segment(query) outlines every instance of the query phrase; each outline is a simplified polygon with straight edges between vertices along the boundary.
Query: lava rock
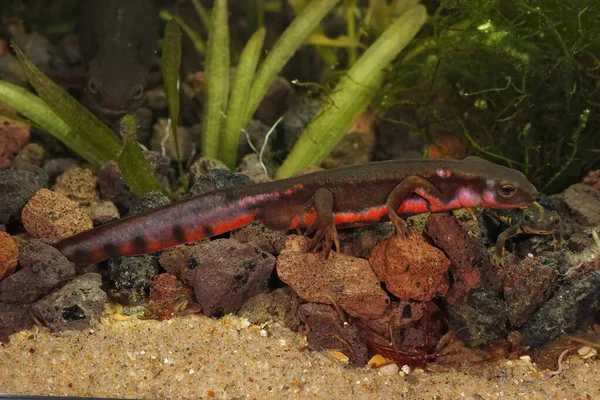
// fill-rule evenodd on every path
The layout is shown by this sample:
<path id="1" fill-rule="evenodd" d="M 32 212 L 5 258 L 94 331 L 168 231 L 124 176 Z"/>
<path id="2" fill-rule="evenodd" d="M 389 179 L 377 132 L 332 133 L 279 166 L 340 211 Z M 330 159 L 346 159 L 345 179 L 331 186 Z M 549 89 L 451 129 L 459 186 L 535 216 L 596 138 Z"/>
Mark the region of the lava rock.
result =
<path id="1" fill-rule="evenodd" d="M 12 164 L 14 168 L 19 168 L 30 165 L 31 166 L 40 167 L 44 164 L 45 152 L 44 148 L 40 145 L 36 143 L 28 143 L 18 152 L 14 159 Z"/>
<path id="2" fill-rule="evenodd" d="M 570 281 L 559 288 L 553 297 L 542 306 L 524 325 L 522 331 L 523 345 L 535 348 L 539 347 L 556 338 L 562 333 L 572 331 L 578 328 L 586 317 L 593 315 L 600 309 L 600 271 L 595 271 Z"/>
<path id="3" fill-rule="evenodd" d="M 568 208 L 570 213 L 576 220 L 578 222 L 586 226 L 596 225 L 600 225 L 600 190 L 583 183 L 579 183 L 569 186 L 562 194 L 562 199 L 564 203 Z"/>
<path id="4" fill-rule="evenodd" d="M 22 221 L 27 232 L 36 237 L 44 239 L 53 242 L 66 238 L 78 233 L 91 229 L 93 225 L 92 221 L 86 213 L 80 209 L 77 203 L 58 193 L 45 189 L 41 189 L 32 197 L 22 211 Z"/>
<path id="5" fill-rule="evenodd" d="M 390 303 L 389 297 L 381 287 L 378 279 L 366 260 L 352 257 L 339 253 L 331 253 L 326 261 L 321 254 L 305 251 L 309 243 L 308 239 L 302 236 L 292 235 L 286 241 L 286 248 L 279 254 L 277 272 L 280 279 L 286 283 L 305 301 L 331 304 L 333 301 L 350 315 L 367 319 L 377 318 L 381 316 Z"/>
<path id="6" fill-rule="evenodd" d="M 82 210 L 87 214 L 92 221 L 93 225 L 97 226 L 120 218 L 120 214 L 118 208 L 110 201 L 101 201 L 92 203 L 88 206 L 81 206 Z"/>
<path id="7" fill-rule="evenodd" d="M 188 287 L 184 285 L 178 280 L 176 276 L 168 274 L 160 274 L 153 279 L 150 294 L 151 301 L 150 310 L 160 321 L 169 319 L 175 316 L 187 314 L 194 312 L 200 312 L 200 307 L 193 299 L 193 291 Z"/>
<path id="8" fill-rule="evenodd" d="M 189 174 L 190 182 L 192 185 L 201 177 L 208 172 L 213 169 L 228 169 L 226 165 L 222 162 L 218 160 L 210 158 L 204 157 L 200 157 L 192 164 L 189 170 Z"/>
<path id="9" fill-rule="evenodd" d="M 409 300 L 428 301 L 437 296 L 444 296 L 448 289 L 448 284 L 446 273 L 450 266 L 450 262 L 442 251 L 428 244 L 421 235 L 412 234 L 404 240 L 401 236 L 396 235 L 375 247 L 369 261 L 373 270 L 381 281 L 385 282 L 387 290 L 395 296 L 402 300 Z"/>
<path id="10" fill-rule="evenodd" d="M 301 299 L 287 286 L 268 293 L 262 293 L 249 299 L 239 311 L 238 316 L 247 318 L 252 323 L 256 325 L 261 325 L 269 323 L 279 323 L 295 331 L 298 330 L 301 324 L 298 314 L 298 309 L 301 303 Z"/>
<path id="11" fill-rule="evenodd" d="M 492 266 L 488 251 L 478 239 L 470 235 L 453 214 L 449 213 L 431 213 L 427 221 L 424 233 L 432 240 L 434 245 L 444 251 L 452 264 L 449 270 L 453 283 L 446 296 L 446 300 L 451 304 L 458 304 L 474 287 L 482 287 L 489 291 L 498 292 L 502 291 L 502 277 L 497 269 Z"/>
<path id="12" fill-rule="evenodd" d="M 191 188 L 189 192 L 189 196 L 201 195 L 214 190 L 225 188 L 249 185 L 251 182 L 249 177 L 242 174 L 238 174 L 226 169 L 211 169 L 205 174 L 200 176 Z"/>
<path id="13" fill-rule="evenodd" d="M 360 227 L 355 229 L 341 230 L 338 232 L 341 248 L 341 252 L 352 257 L 368 259 L 377 245 L 390 238 L 395 234 L 395 229 L 392 223 L 383 223 L 364 227 Z"/>
<path id="14" fill-rule="evenodd" d="M 0 224 L 6 224 L 11 220 L 20 220 L 21 211 L 30 199 L 42 188 L 46 187 L 48 183 L 48 176 L 44 171 L 38 168 L 30 168 L 16 170 L 0 171 Z"/>
<path id="15" fill-rule="evenodd" d="M 136 303 L 142 300 L 146 299 L 151 287 L 153 278 L 158 274 L 159 268 L 158 262 L 155 256 L 151 254 L 147 254 L 139 256 L 130 256 L 118 257 L 109 259 L 108 265 L 109 269 L 109 275 L 114 284 L 114 291 L 110 291 L 112 297 L 128 304 Z"/>
<path id="16" fill-rule="evenodd" d="M 375 131 L 374 126 L 376 118 L 375 112 L 368 107 L 359 117 L 348 132 L 322 163 L 322 166 L 327 169 L 359 164 L 363 164 L 369 162 L 375 145 Z"/>
<path id="17" fill-rule="evenodd" d="M 16 154 L 29 142 L 30 136 L 30 125 L 26 123 L 18 121 L 2 116 L 0 116 L 0 171 L 10 167 Z"/>
<path id="18" fill-rule="evenodd" d="M 507 321 L 508 315 L 506 305 L 498 294 L 480 288 L 472 289 L 466 298 L 462 302 L 448 306 L 449 323 L 456 336 L 461 340 L 469 347 L 474 347 L 487 345 L 495 341 L 505 338 L 507 333 Z"/>
<path id="19" fill-rule="evenodd" d="M 300 306 L 298 311 L 301 321 L 308 325 L 309 331 L 306 336 L 309 347 L 313 350 L 320 351 L 324 349 L 331 349 L 339 351 L 345 354 L 349 359 L 351 365 L 358 367 L 366 365 L 368 361 L 368 347 L 359 339 L 359 332 L 353 323 L 345 323 L 341 320 L 341 316 L 330 306 L 322 304 L 307 303 Z"/>
<path id="20" fill-rule="evenodd" d="M 231 239 L 219 239 L 209 242 L 203 242 L 194 246 L 194 256 L 198 264 L 195 268 L 194 290 L 196 298 L 200 304 L 205 315 L 214 316 L 238 311 L 248 299 L 267 290 L 269 279 L 277 261 L 272 255 L 261 250 L 258 246 L 251 244 L 243 244 Z"/>
<path id="21" fill-rule="evenodd" d="M 0 303 L 0 343 L 7 343 L 10 335 L 23 330 L 31 328 L 34 324 L 34 322 L 30 315 L 30 306 L 5 304 Z"/>
<path id="22" fill-rule="evenodd" d="M 210 242 L 207 238 L 202 241 L 188 245 L 175 247 L 164 251 L 159 255 L 159 263 L 167 273 L 178 277 L 185 285 L 193 286 L 195 279 L 195 269 L 199 264 L 196 254 L 201 252 L 202 250 L 196 247 L 202 242 Z"/>
<path id="23" fill-rule="evenodd" d="M 165 152 L 168 157 L 173 161 L 177 161 L 177 151 L 175 145 L 175 141 L 172 127 L 169 127 L 169 134 L 165 141 L 165 135 L 167 128 L 168 118 L 159 118 L 153 127 L 153 132 L 150 143 L 151 149 L 157 152 Z M 178 141 L 179 147 L 179 152 L 182 162 L 186 163 L 193 154 L 195 147 L 190 133 L 186 127 L 181 126 L 177 126 Z"/>
<path id="24" fill-rule="evenodd" d="M 254 115 L 258 119 L 270 126 L 274 124 L 287 107 L 289 99 L 293 96 L 294 90 L 289 81 L 283 77 L 277 76 L 263 97 Z"/>
<path id="25" fill-rule="evenodd" d="M 507 255 L 507 260 L 506 273 L 504 283 L 504 296 L 508 309 L 508 317 L 509 321 L 513 327 L 521 327 L 526 321 L 542 304 L 546 302 L 552 293 L 558 278 L 558 270 L 555 260 L 547 257 L 528 257 L 515 264 L 510 259 L 515 257 Z"/>
<path id="26" fill-rule="evenodd" d="M 242 243 L 252 243 L 258 246 L 264 251 L 277 256 L 285 247 L 286 233 L 281 231 L 274 231 L 267 228 L 257 221 L 253 221 L 253 222 L 232 232 L 230 238 L 238 241 Z"/>
<path id="27" fill-rule="evenodd" d="M 289 152 L 304 130 L 307 125 L 311 122 L 321 108 L 321 104 L 319 100 L 306 97 L 302 97 L 287 109 L 283 115 L 282 121 L 278 127 L 278 132 L 273 141 L 273 147 L 275 151 Z"/>
<path id="28" fill-rule="evenodd" d="M 427 303 L 412 301 L 393 301 L 380 318 L 369 320 L 361 319 L 361 323 L 383 337 L 387 337 L 391 330 L 395 330 L 397 329 L 418 321 L 423 317 Z"/>
<path id="29" fill-rule="evenodd" d="M 56 286 L 75 276 L 75 265 L 71 262 L 57 249 L 39 240 L 32 240 L 25 247 L 19 257 L 19 264 L 21 268 L 13 274 L 0 281 L 0 302 L 10 304 L 28 304 L 51 292 Z"/>
<path id="30" fill-rule="evenodd" d="M 4 232 L 0 232 L 0 281 L 7 275 L 15 270 L 18 262 L 19 251 L 19 247 L 16 241 L 9 234 Z"/>
<path id="31" fill-rule="evenodd" d="M 66 171 L 57 178 L 57 181 L 54 187 L 54 191 L 63 195 L 71 200 L 75 201 L 80 205 L 89 205 L 92 203 L 99 201 L 99 193 L 97 189 L 97 178 L 91 170 L 82 168 L 74 168 Z"/>
<path id="32" fill-rule="evenodd" d="M 137 214 L 157 208 L 170 204 L 170 199 L 166 195 L 161 192 L 157 191 L 152 191 L 141 196 L 135 199 L 132 204 L 126 216 L 128 217 Z"/>
<path id="33" fill-rule="evenodd" d="M 65 172 L 71 169 L 77 168 L 80 166 L 80 162 L 78 160 L 69 158 L 53 158 L 46 161 L 43 166 L 43 169 L 47 174 L 50 180 L 53 180 Z"/>
<path id="34" fill-rule="evenodd" d="M 51 330 L 55 332 L 67 330 L 81 330 L 88 329 L 92 320 L 99 318 L 104 311 L 104 307 L 107 299 L 106 293 L 101 290 L 102 281 L 100 275 L 95 273 L 89 273 L 75 278 L 61 288 L 50 294 L 34 304 L 31 309 L 34 316 Z"/>

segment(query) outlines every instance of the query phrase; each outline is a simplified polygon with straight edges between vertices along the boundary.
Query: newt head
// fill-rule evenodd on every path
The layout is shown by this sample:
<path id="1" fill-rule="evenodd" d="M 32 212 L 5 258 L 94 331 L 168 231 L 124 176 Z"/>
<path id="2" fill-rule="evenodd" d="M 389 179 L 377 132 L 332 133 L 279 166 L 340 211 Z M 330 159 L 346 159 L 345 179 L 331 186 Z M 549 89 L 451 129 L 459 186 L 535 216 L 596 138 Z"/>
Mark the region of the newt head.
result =
<path id="1" fill-rule="evenodd" d="M 556 211 L 545 209 L 539 203 L 535 202 L 523 210 L 519 223 L 525 233 L 536 234 L 550 234 L 556 231 L 560 223 L 560 216 Z"/>
<path id="2" fill-rule="evenodd" d="M 134 54 L 112 54 L 108 58 L 101 52 L 90 61 L 84 93 L 84 102 L 90 107 L 97 110 L 106 115 L 123 115 L 140 107 L 145 100 L 144 93 L 147 82 L 147 70 L 142 64 L 137 62 Z"/>

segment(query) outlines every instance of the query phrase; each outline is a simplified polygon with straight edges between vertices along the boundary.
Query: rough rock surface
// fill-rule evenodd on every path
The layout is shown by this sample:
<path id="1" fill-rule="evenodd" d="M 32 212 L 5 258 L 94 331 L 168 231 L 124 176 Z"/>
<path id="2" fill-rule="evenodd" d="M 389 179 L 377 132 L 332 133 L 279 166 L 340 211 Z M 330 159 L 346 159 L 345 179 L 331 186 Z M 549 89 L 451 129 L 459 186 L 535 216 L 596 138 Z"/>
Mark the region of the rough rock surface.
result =
<path id="1" fill-rule="evenodd" d="M 11 220 L 20 220 L 22 210 L 25 205 L 35 194 L 40 189 L 47 186 L 48 182 L 48 176 L 44 170 L 37 168 L 29 168 L 16 170 L 0 171 L 0 224 L 6 224 Z"/>
<path id="2" fill-rule="evenodd" d="M 289 285 L 302 298 L 307 301 L 331 304 L 333 300 L 351 316 L 371 319 L 380 317 L 390 303 L 390 299 L 380 286 L 379 281 L 366 260 L 352 257 L 339 253 L 332 252 L 327 260 L 323 260 L 323 254 L 306 252 L 309 240 L 301 236 L 291 235 L 286 241 L 286 248 L 279 254 L 277 272 L 280 279 Z"/>
<path id="3" fill-rule="evenodd" d="M 279 322 L 283 325 L 293 330 L 298 330 L 300 323 L 298 309 L 301 303 L 301 299 L 287 286 L 268 293 L 262 293 L 249 299 L 239 311 L 238 316 L 247 318 L 253 324 L 259 325 Z"/>
<path id="4" fill-rule="evenodd" d="M 395 234 L 395 229 L 392 223 L 383 223 L 370 226 L 362 227 L 354 229 L 341 230 L 338 232 L 341 246 L 341 252 L 347 255 L 355 257 L 368 259 L 377 245 Z"/>
<path id="5" fill-rule="evenodd" d="M 194 251 L 194 257 L 197 263 L 195 270 L 194 290 L 196 298 L 200 304 L 205 315 L 214 316 L 238 311 L 248 299 L 267 290 L 269 279 L 277 261 L 272 255 L 261 250 L 258 246 L 251 244 L 243 244 L 231 239 L 219 239 L 211 242 L 202 242 L 193 247 Z"/>
<path id="6" fill-rule="evenodd" d="M 220 169 L 216 168 L 210 170 L 205 174 L 198 177 L 198 178 L 190 190 L 189 196 L 200 195 L 218 189 L 247 185 L 251 183 L 250 178 L 246 175 L 235 173 L 227 169 Z"/>
<path id="7" fill-rule="evenodd" d="M 82 330 L 90 327 L 91 321 L 100 317 L 104 311 L 104 306 L 107 299 L 106 293 L 101 290 L 102 281 L 100 275 L 95 273 L 89 273 L 77 277 L 73 279 L 64 286 L 35 303 L 32 307 L 32 312 L 38 320 L 53 331 L 74 330 Z"/>
<path id="8" fill-rule="evenodd" d="M 437 296 L 444 296 L 448 289 L 448 284 L 446 276 L 450 263 L 442 251 L 428 244 L 421 235 L 411 234 L 408 238 L 404 239 L 398 235 L 394 236 L 375 247 L 369 261 L 373 270 L 381 281 L 385 282 L 387 290 L 395 296 L 402 300 L 409 300 L 428 301 Z"/>
<path id="9" fill-rule="evenodd" d="M 133 202 L 126 216 L 127 217 L 170 204 L 170 199 L 166 195 L 161 192 L 157 191 L 153 191 L 136 198 Z"/>
<path id="10" fill-rule="evenodd" d="M 29 165 L 40 167 L 43 165 L 45 156 L 45 149 L 40 145 L 36 143 L 27 143 L 17 154 L 14 159 L 12 164 L 14 168 L 18 168 L 23 167 Z"/>
<path id="11" fill-rule="evenodd" d="M 567 188 L 562 194 L 562 199 L 572 215 L 581 223 L 587 226 L 600 224 L 600 214 L 598 211 L 600 208 L 600 190 L 584 183 L 577 183 Z"/>
<path id="12" fill-rule="evenodd" d="M 54 191 L 63 195 L 81 205 L 89 205 L 99 200 L 99 193 L 97 189 L 97 178 L 91 170 L 82 168 L 74 168 L 66 171 L 59 176 L 54 187 Z"/>
<path id="13" fill-rule="evenodd" d="M 94 225 L 88 215 L 80 209 L 77 203 L 58 193 L 45 189 L 41 189 L 31 199 L 23 209 L 22 214 L 22 221 L 27 232 L 36 237 L 44 239 L 53 242 L 66 238 L 78 233 L 91 229 Z"/>
<path id="14" fill-rule="evenodd" d="M 0 232 L 0 281 L 8 274 L 13 271 L 16 267 L 18 262 L 19 251 L 19 247 L 17 243 L 8 233 L 4 232 Z"/>
<path id="15" fill-rule="evenodd" d="M 39 240 L 32 240 L 23 250 L 19 257 L 19 264 L 21 268 L 13 274 L 0 281 L 0 302 L 11 304 L 27 304 L 31 303 L 50 292 L 53 288 L 69 279 L 75 275 L 75 266 L 57 249 Z"/>
<path id="16" fill-rule="evenodd" d="M 285 246 L 285 242 L 286 236 L 285 232 L 271 230 L 265 227 L 257 221 L 253 221 L 252 223 L 231 232 L 230 238 L 237 240 L 242 243 L 252 243 L 259 246 L 262 250 L 277 256 Z"/>
<path id="17" fill-rule="evenodd" d="M 19 151 L 24 146 L 28 143 L 30 136 L 30 125 L 19 121 L 14 120 L 0 115 L 0 171 L 10 167 L 15 156 Z"/>
<path id="18" fill-rule="evenodd" d="M 111 258 L 108 263 L 110 274 L 110 279 L 113 281 L 115 290 L 110 294 L 121 302 L 130 303 L 135 303 L 146 298 L 151 286 L 153 278 L 158 274 L 159 268 L 158 261 L 152 253 L 133 257 L 126 256 L 122 257 Z"/>
<path id="19" fill-rule="evenodd" d="M 0 303 L 0 344 L 8 341 L 10 335 L 16 332 L 27 329 L 33 326 L 34 322 L 31 317 L 29 312 L 30 306 L 22 305 L 15 305 Z"/>
<path id="20" fill-rule="evenodd" d="M 200 306 L 195 302 L 192 289 L 184 285 L 178 280 L 176 276 L 168 274 L 160 274 L 153 279 L 150 294 L 151 301 L 150 308 L 151 312 L 160 320 L 164 320 L 169 319 L 175 316 L 182 315 L 192 312 L 200 312 Z"/>
<path id="21" fill-rule="evenodd" d="M 306 336 L 310 348 L 314 350 L 332 349 L 342 352 L 348 357 L 351 364 L 355 366 L 364 366 L 368 360 L 368 351 L 367 347 L 359 338 L 359 330 L 351 323 L 345 323 L 340 319 L 341 317 L 331 306 L 322 304 L 307 303 L 300 306 L 299 311 L 300 319 L 309 326 L 309 331 Z"/>

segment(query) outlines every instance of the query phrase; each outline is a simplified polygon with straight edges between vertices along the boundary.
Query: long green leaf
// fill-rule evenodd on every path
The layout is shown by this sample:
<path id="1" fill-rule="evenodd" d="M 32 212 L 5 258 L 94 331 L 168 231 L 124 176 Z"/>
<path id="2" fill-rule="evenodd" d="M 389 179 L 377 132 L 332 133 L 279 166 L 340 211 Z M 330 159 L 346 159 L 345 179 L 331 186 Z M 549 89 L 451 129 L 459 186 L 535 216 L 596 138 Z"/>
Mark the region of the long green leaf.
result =
<path id="1" fill-rule="evenodd" d="M 249 96 L 243 126 L 249 121 L 259 105 L 268 89 L 277 76 L 285 65 L 326 14 L 337 4 L 339 0 L 319 0 L 309 2 L 297 16 L 286 30 L 282 34 L 273 47 L 259 68 L 254 79 Z"/>
<path id="2" fill-rule="evenodd" d="M 21 67 L 31 84 L 41 98 L 56 115 L 68 125 L 79 138 L 89 143 L 89 147 L 95 154 L 94 165 L 99 165 L 111 160 L 115 160 L 122 146 L 120 141 L 115 134 L 92 113 L 72 97 L 63 89 L 53 82 L 32 63 L 26 57 L 14 42 L 12 44 Z M 75 146 L 64 142 L 74 150 Z"/>
<path id="3" fill-rule="evenodd" d="M 50 109 L 46 103 L 40 98 L 34 94 L 23 88 L 5 81 L 0 81 L 0 100 L 6 103 L 37 125 L 43 130 L 56 138 L 65 144 L 69 148 L 95 166 L 100 166 L 111 160 L 116 158 L 99 150 L 76 131 L 72 129 Z"/>
<path id="4" fill-rule="evenodd" d="M 217 158 L 219 149 L 219 142 L 228 100 L 229 82 L 229 37 L 227 17 L 227 0 L 215 0 L 211 16 L 211 29 L 209 35 L 205 68 L 205 100 L 202 124 L 202 152 L 205 157 Z"/>
<path id="5" fill-rule="evenodd" d="M 139 196 L 154 191 L 160 191 L 166 194 L 165 191 L 158 182 L 151 168 L 145 159 L 137 141 L 137 121 L 134 116 L 129 114 L 124 116 L 121 122 L 121 134 L 124 139 L 124 144 L 122 152 L 118 157 L 118 162 L 122 176 L 133 193 Z"/>
<path id="6" fill-rule="evenodd" d="M 206 49 L 206 44 L 198 32 L 185 23 L 180 17 L 169 12 L 164 10 L 159 12 L 159 17 L 169 22 L 171 19 L 175 19 L 181 28 L 188 36 L 192 42 L 197 52 L 201 55 L 205 55 Z"/>
<path id="7" fill-rule="evenodd" d="M 210 25 L 211 27 L 210 20 L 210 14 L 202 5 L 199 0 L 192 0 L 192 4 L 202 24 L 207 31 L 210 30 Z"/>
<path id="8" fill-rule="evenodd" d="M 413 39 L 427 19 L 427 13 L 424 6 L 418 4 L 392 23 L 376 41 L 369 47 L 340 81 L 329 97 L 329 105 L 322 108 L 314 119 L 307 127 L 276 174 L 276 178 L 285 178 L 291 176 L 298 170 L 322 162 L 335 146 L 339 143 L 356 120 L 369 104 L 382 84 L 384 70 L 405 46 Z"/>
<path id="9" fill-rule="evenodd" d="M 168 103 L 169 114 L 171 121 L 171 127 L 173 132 L 180 177 L 186 190 L 187 186 L 186 174 L 184 172 L 181 157 L 177 129 L 178 119 L 180 110 L 179 87 L 179 74 L 181 62 L 181 34 L 178 23 L 175 19 L 171 19 L 166 25 L 163 43 L 163 53 L 161 62 L 164 85 Z"/>
<path id="10" fill-rule="evenodd" d="M 246 45 L 240 57 L 239 63 L 236 70 L 236 77 L 232 89 L 228 107 L 226 124 L 221 149 L 220 158 L 229 168 L 233 169 L 235 164 L 240 135 L 244 127 L 243 120 L 245 114 L 248 95 L 259 59 L 264 41 L 266 30 L 262 27 L 254 33 Z"/>

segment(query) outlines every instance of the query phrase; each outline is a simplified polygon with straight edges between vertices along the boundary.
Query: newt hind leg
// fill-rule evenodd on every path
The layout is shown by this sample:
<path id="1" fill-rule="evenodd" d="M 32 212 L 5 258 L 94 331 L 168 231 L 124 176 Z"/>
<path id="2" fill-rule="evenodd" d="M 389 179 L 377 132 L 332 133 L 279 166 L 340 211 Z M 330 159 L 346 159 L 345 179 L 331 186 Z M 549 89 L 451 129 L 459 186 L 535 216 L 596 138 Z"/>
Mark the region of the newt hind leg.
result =
<path id="1" fill-rule="evenodd" d="M 309 235 L 315 232 L 307 251 L 314 251 L 322 242 L 325 258 L 328 258 L 333 244 L 335 244 L 336 250 L 340 252 L 340 246 L 337 231 L 334 220 L 333 210 L 334 200 L 333 194 L 325 188 L 321 188 L 316 191 L 312 199 L 303 207 L 304 211 L 308 208 L 314 208 L 316 214 L 316 218 L 312 225 L 306 230 L 305 234 Z"/>

